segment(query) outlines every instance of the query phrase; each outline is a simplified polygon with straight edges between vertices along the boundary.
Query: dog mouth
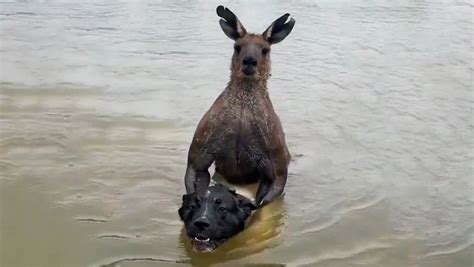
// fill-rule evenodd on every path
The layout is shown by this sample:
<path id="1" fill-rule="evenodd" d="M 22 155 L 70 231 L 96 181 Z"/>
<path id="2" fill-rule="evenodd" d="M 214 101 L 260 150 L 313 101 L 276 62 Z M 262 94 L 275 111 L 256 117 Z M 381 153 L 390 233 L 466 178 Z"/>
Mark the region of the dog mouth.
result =
<path id="1" fill-rule="evenodd" d="M 198 235 L 196 236 L 189 236 L 190 241 L 192 245 L 194 251 L 203 253 L 207 253 L 212 252 L 220 245 L 226 241 L 224 240 L 214 240 L 209 237 Z"/>
<path id="2" fill-rule="evenodd" d="M 197 236 L 193 238 L 195 239 L 194 240 L 197 242 L 209 242 L 210 240 L 210 238 L 208 237 L 206 238 L 202 236 Z"/>

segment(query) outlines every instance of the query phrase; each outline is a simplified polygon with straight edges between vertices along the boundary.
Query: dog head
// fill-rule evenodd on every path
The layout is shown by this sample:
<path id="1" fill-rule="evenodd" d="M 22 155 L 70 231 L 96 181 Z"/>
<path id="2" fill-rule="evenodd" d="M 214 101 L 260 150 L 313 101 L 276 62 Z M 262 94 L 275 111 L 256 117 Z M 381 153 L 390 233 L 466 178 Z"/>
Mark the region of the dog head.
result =
<path id="1" fill-rule="evenodd" d="M 234 192 L 224 185 L 219 184 L 210 187 L 205 191 L 196 191 L 192 193 L 183 195 L 183 202 L 178 211 L 180 217 L 184 224 L 187 235 L 190 240 L 194 250 L 201 252 L 211 252 L 230 238 L 235 235 L 244 230 L 246 219 L 251 215 L 251 211 L 257 207 L 247 198 Z"/>

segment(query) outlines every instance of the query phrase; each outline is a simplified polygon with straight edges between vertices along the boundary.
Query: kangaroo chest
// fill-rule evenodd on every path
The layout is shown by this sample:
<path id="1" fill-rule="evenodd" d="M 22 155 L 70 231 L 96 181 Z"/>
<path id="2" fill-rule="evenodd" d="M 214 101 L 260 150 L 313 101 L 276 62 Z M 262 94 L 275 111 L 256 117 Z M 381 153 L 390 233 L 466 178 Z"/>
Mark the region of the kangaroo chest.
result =
<path id="1" fill-rule="evenodd" d="M 261 103 L 258 105 L 238 104 L 232 103 L 228 105 L 223 105 L 221 109 L 216 111 L 214 123 L 212 131 L 213 135 L 212 142 L 214 145 L 213 149 L 216 154 L 216 159 L 229 159 L 237 162 L 246 161 L 254 161 L 263 156 L 269 150 L 271 135 L 275 134 L 274 123 L 269 114 L 273 114 L 273 110 L 269 110 L 268 107 Z"/>

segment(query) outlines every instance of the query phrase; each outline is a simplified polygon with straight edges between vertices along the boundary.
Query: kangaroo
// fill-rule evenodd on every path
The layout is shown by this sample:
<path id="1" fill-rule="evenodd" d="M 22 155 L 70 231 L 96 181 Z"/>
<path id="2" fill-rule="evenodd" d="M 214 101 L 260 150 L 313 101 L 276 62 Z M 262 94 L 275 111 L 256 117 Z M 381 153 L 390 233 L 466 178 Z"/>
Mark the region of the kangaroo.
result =
<path id="1" fill-rule="evenodd" d="M 293 29 L 295 21 L 292 17 L 288 22 L 289 14 L 285 14 L 276 20 L 261 34 L 248 33 L 242 24 L 233 12 L 222 6 L 218 6 L 216 10 L 217 14 L 220 18 L 219 23 L 225 34 L 234 41 L 234 50 L 232 58 L 230 80 L 225 88 L 199 122 L 189 149 L 187 166 L 184 179 L 187 195 L 197 191 L 206 191 L 210 183 L 210 174 L 208 170 L 212 163 L 215 162 L 215 171 L 225 178 L 229 183 L 240 184 L 260 182 L 255 199 L 257 206 L 261 207 L 267 204 L 282 194 L 287 180 L 290 157 L 280 119 L 275 112 L 267 90 L 267 81 L 270 76 L 270 57 L 271 45 L 278 43 L 285 39 Z"/>

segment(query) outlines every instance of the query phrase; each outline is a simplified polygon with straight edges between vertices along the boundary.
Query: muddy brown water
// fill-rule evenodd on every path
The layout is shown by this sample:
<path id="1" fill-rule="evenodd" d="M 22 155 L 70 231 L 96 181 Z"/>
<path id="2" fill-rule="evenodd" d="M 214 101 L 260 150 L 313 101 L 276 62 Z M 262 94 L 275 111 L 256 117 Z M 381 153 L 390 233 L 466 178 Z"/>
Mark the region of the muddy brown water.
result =
<path id="1" fill-rule="evenodd" d="M 297 21 L 294 31 L 286 40 L 272 49 L 273 73 L 269 86 L 271 98 L 282 121 L 293 157 L 285 197 L 255 214 L 247 230 L 210 256 L 190 252 L 176 212 L 184 189 L 183 178 L 187 149 L 197 122 L 228 81 L 232 45 L 219 28 L 214 8 L 220 3 L 207 1 L 111 1 L 104 3 L 93 1 L 10 1 L 1 3 L 0 18 L 0 266 L 10 267 L 37 266 L 168 266 L 211 265 L 240 266 L 246 264 L 270 266 L 372 266 L 468 267 L 473 265 L 473 103 L 472 72 L 473 4 L 469 1 L 379 1 L 356 0 L 348 1 L 241 1 L 224 3 L 237 13 L 249 31 L 262 31 L 279 15 L 289 11 Z"/>

